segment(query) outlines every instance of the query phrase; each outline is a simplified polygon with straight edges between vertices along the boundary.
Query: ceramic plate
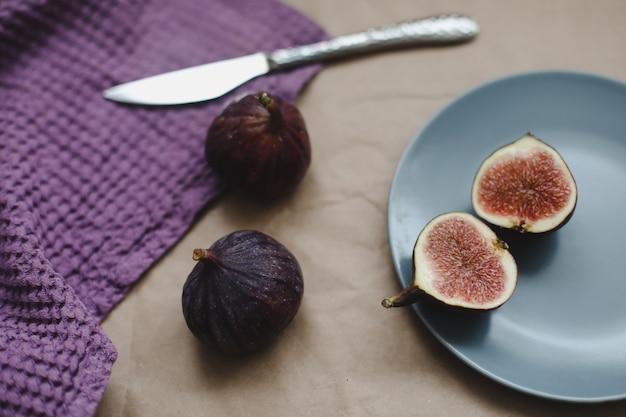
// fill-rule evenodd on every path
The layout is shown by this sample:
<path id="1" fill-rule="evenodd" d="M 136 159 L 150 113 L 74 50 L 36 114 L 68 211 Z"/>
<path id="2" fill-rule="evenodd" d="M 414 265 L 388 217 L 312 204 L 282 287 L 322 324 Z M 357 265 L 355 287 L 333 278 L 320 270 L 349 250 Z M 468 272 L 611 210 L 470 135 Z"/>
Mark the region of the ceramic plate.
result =
<path id="1" fill-rule="evenodd" d="M 552 145 L 563 155 L 577 182 L 579 194 L 577 207 L 569 223 L 554 234 L 509 242 L 519 268 L 518 285 L 511 299 L 499 309 L 486 313 L 458 312 L 428 302 L 415 305 L 416 313 L 443 345 L 476 370 L 509 387 L 541 397 L 576 402 L 596 402 L 626 398 L 626 133 L 626 84 L 597 75 L 562 71 L 543 71 L 515 75 L 489 82 L 462 95 L 435 115 L 412 140 L 399 163 L 390 193 L 388 212 L 389 237 L 396 270 L 403 287 L 412 281 L 411 253 L 418 233 L 429 220 L 442 212 L 459 210 L 471 212 L 470 191 L 473 177 L 480 164 L 493 150 L 530 132 Z"/>

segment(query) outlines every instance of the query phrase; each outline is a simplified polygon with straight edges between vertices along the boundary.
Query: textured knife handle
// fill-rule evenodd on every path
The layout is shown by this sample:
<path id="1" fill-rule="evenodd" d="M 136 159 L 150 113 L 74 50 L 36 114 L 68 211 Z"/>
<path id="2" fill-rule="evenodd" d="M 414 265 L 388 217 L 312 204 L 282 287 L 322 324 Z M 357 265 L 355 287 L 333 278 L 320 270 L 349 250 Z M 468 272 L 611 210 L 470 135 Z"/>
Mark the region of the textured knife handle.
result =
<path id="1" fill-rule="evenodd" d="M 429 17 L 422 19 L 387 25 L 362 32 L 338 37 L 312 44 L 277 50 L 268 54 L 271 67 L 275 69 L 309 63 L 341 58 L 351 55 L 401 47 L 410 46 L 456 43 L 468 40 L 477 35 L 479 30 L 478 24 L 471 18 L 463 15 L 452 14 Z"/>

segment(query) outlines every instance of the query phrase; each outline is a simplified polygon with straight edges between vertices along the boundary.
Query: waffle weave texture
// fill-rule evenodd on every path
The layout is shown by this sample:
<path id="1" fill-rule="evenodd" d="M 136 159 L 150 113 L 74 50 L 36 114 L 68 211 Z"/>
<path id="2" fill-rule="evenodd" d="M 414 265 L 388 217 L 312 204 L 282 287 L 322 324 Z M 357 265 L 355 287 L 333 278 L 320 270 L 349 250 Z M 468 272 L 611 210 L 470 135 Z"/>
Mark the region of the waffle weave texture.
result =
<path id="1" fill-rule="evenodd" d="M 221 194 L 221 187 L 203 158 L 204 137 L 212 120 L 227 103 L 240 95 L 265 90 L 291 101 L 319 68 L 312 66 L 258 78 L 219 100 L 192 106 L 151 108 L 121 105 L 102 99 L 101 90 L 114 84 L 173 69 L 264 50 L 316 41 L 326 37 L 322 29 L 302 14 L 275 0 L 0 0 L 0 416 L 92 416 L 105 389 L 117 352 L 99 323 L 147 269 L 182 237 L 200 211 Z"/>

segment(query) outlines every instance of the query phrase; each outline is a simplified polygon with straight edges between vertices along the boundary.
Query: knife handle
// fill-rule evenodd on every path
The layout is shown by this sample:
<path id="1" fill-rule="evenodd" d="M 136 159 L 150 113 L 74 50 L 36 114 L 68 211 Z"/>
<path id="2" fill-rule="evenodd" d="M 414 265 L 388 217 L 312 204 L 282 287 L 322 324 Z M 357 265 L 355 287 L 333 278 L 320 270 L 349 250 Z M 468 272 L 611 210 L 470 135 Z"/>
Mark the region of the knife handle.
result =
<path id="1" fill-rule="evenodd" d="M 475 20 L 467 16 L 456 14 L 448 14 L 429 17 L 421 19 L 387 25 L 357 33 L 337 37 L 316 43 L 276 50 L 267 54 L 268 59 L 272 70 L 315 62 L 319 62 L 347 57 L 351 55 L 401 47 L 457 43 L 469 40 L 477 35 L 479 31 L 479 27 Z"/>

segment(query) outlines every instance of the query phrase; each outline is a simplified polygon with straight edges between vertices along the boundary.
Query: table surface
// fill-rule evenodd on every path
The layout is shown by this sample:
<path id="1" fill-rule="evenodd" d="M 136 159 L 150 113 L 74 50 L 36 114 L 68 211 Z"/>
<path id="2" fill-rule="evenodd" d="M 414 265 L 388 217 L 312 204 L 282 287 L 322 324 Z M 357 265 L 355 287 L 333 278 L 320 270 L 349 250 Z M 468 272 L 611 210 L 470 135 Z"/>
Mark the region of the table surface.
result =
<path id="1" fill-rule="evenodd" d="M 221 415 L 269 417 L 294 416 L 539 416 L 626 416 L 626 401 L 597 404 L 572 404 L 537 398 L 509 389 L 474 371 L 443 347 L 410 309 L 383 310 L 380 300 L 400 290 L 392 263 L 387 236 L 387 200 L 396 164 L 413 136 L 440 108 L 465 91 L 497 77 L 530 70 L 563 69 L 591 72 L 626 81 L 626 2 L 619 0 L 550 0 L 502 1 L 488 0 L 382 1 L 286 0 L 336 36 L 383 24 L 441 13 L 457 12 L 471 15 L 479 21 L 482 33 L 471 43 L 443 48 L 409 49 L 351 59 L 326 66 L 302 92 L 297 103 L 306 120 L 312 143 L 314 161 L 295 195 L 277 204 L 258 207 L 228 194 L 212 205 L 174 248 L 150 270 L 102 323 L 120 354 L 96 416 L 192 416 Z M 231 231 L 248 228 L 264 231 L 285 244 L 297 257 L 304 272 L 305 296 L 297 316 L 275 344 L 260 353 L 242 358 L 227 358 L 203 349 L 185 326 L 180 301 L 183 282 L 194 264 L 190 256 L 194 247 L 207 246 Z"/>

